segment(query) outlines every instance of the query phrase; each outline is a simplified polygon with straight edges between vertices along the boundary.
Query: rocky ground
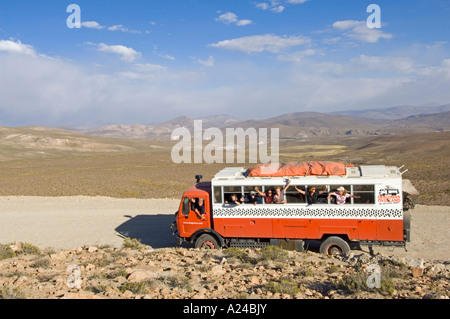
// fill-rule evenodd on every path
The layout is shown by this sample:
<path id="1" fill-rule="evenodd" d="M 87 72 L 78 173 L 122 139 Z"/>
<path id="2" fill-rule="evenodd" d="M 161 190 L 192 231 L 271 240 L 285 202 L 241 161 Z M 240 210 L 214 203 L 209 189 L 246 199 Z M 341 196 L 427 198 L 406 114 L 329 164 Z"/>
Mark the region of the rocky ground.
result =
<path id="1" fill-rule="evenodd" d="M 446 261 L 425 261 L 407 257 L 396 257 L 379 254 L 373 256 L 361 251 L 352 251 L 349 255 L 332 257 L 310 252 L 302 253 L 283 250 L 273 247 L 257 250 L 228 249 L 211 251 L 181 248 L 170 248 L 154 249 L 135 240 L 126 239 L 122 248 L 84 246 L 69 250 L 41 250 L 35 246 L 24 243 L 0 245 L 0 299 L 186 299 L 343 299 L 348 298 L 375 299 L 382 298 L 405 299 L 448 299 L 450 295 L 450 263 Z M 380 272 L 379 288 L 369 288 L 375 283 L 377 268 Z"/>

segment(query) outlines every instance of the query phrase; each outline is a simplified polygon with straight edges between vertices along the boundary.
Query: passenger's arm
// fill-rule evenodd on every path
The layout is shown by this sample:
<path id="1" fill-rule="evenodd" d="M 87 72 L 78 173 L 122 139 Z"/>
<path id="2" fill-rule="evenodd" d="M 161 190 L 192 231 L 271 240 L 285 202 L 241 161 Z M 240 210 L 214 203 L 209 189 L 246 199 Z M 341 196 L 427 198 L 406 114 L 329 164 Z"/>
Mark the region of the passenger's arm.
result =
<path id="1" fill-rule="evenodd" d="M 318 192 L 320 193 L 319 194 L 325 193 L 328 192 L 328 185 L 325 185 L 323 190 Z"/>
<path id="2" fill-rule="evenodd" d="M 281 191 L 285 192 L 289 187 L 291 182 L 291 178 L 289 176 L 288 178 L 288 182 L 284 189 Z"/>
<path id="3" fill-rule="evenodd" d="M 306 193 L 306 192 L 296 187 L 298 186 L 295 186 L 295 188 L 299 193 L 301 193 L 303 195 L 307 194 Z"/>
<path id="4" fill-rule="evenodd" d="M 260 196 L 264 197 L 266 195 L 260 191 L 258 187 L 255 187 L 255 190 L 259 195 Z"/>

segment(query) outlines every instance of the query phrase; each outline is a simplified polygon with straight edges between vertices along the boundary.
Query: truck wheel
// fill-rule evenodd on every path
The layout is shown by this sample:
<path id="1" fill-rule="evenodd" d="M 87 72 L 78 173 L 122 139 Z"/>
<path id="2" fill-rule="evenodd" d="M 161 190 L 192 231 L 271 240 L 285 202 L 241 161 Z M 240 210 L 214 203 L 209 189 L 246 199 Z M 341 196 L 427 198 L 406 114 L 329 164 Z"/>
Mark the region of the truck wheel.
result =
<path id="1" fill-rule="evenodd" d="M 218 249 L 219 247 L 217 240 L 211 235 L 207 234 L 203 234 L 196 240 L 195 244 L 195 248 L 206 249 Z"/>
<path id="2" fill-rule="evenodd" d="M 320 253 L 330 255 L 337 255 L 346 254 L 351 250 L 349 244 L 345 240 L 341 238 L 336 236 L 332 236 L 323 241 L 320 247 Z"/>

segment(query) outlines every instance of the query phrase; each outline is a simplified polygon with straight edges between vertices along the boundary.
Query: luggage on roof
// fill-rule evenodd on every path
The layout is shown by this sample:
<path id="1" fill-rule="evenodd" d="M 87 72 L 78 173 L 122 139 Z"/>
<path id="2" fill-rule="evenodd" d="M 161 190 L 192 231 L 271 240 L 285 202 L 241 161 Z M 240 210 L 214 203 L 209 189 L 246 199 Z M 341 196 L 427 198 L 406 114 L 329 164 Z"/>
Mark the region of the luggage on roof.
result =
<path id="1" fill-rule="evenodd" d="M 248 177 L 273 177 L 296 176 L 325 176 L 334 175 L 341 176 L 346 175 L 346 167 L 345 163 L 324 161 L 314 161 L 312 162 L 291 162 L 276 164 L 272 163 L 266 164 L 260 164 L 248 169 Z"/>

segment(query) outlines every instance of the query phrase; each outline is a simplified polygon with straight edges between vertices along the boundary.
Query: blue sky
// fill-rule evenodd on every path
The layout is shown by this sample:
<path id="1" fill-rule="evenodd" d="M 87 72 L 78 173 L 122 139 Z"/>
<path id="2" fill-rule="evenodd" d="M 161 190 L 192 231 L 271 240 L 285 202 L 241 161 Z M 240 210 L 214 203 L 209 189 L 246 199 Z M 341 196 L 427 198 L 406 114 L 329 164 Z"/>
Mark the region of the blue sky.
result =
<path id="1" fill-rule="evenodd" d="M 328 112 L 353 109 L 378 108 L 402 105 L 433 105 L 450 103 L 450 2 L 441 0 L 340 1 L 336 0 L 175 0 L 129 1 L 77 0 L 5 0 L 0 2 L 0 126 L 42 125 L 61 126 L 76 126 L 117 123 L 126 124 L 140 123 L 147 124 L 184 115 L 195 118 L 217 114 L 228 114 L 245 118 L 265 118 L 289 112 L 315 111 Z M 367 28 L 367 6 L 373 3 L 379 5 L 381 12 L 381 29 Z M 81 28 L 68 28 L 67 21 L 72 12 L 66 12 L 69 4 L 77 4 L 81 10 Z"/>

